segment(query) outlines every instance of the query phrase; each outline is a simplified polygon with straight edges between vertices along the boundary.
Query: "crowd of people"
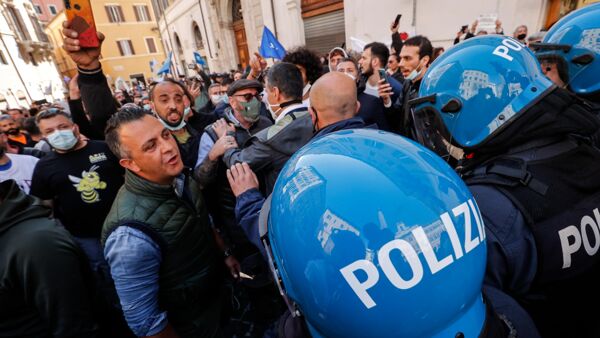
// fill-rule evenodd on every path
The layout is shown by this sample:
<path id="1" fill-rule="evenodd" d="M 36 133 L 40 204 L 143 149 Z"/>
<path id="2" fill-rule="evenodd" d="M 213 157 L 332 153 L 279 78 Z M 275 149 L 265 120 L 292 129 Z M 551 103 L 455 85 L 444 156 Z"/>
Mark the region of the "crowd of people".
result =
<path id="1" fill-rule="evenodd" d="M 506 36 L 499 20 L 493 33 L 477 29 L 477 22 L 460 30 L 451 49 L 435 48 L 426 36 L 406 36 L 392 23 L 392 46 L 371 41 L 359 53 L 335 46 L 325 58 L 302 46 L 288 51 L 283 59 L 270 65 L 258 52 L 253 55 L 246 70 L 208 75 L 199 66 L 192 78 L 166 76 L 150 84 L 134 83 L 131 88 L 110 88 L 101 66 L 101 48 L 81 48 L 69 21 L 63 23 L 64 48 L 79 69 L 69 84 L 68 103 L 8 109 L 0 118 L 0 337 L 442 337 L 599 337 L 600 329 L 590 308 L 600 296 L 595 286 L 600 278 L 600 175 L 600 3 L 579 9 L 558 21 L 547 33 L 529 36 L 526 25 L 515 28 L 513 37 Z"/>

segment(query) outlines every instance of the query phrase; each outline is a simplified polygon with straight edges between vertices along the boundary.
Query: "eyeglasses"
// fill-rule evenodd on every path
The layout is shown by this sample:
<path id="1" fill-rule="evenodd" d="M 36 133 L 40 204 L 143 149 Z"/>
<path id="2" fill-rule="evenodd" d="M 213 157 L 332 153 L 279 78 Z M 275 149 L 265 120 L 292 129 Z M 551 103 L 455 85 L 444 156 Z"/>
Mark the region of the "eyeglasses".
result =
<path id="1" fill-rule="evenodd" d="M 256 94 L 249 93 L 245 94 L 237 94 L 232 96 L 239 97 L 243 97 L 246 102 L 248 102 L 252 100 L 252 98 L 256 97 L 260 102 L 262 98 L 262 94 Z"/>

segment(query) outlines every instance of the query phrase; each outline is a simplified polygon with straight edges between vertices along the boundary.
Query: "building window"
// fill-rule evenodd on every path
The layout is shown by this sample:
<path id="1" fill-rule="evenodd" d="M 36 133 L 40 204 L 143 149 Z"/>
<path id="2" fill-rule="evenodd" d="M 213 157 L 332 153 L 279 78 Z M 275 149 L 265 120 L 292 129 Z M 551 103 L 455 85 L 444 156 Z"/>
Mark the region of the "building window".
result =
<path id="1" fill-rule="evenodd" d="M 30 19 L 34 27 L 37 36 L 39 41 L 44 42 L 49 42 L 48 36 L 47 36 L 42 27 L 39 21 L 35 16 L 31 15 L 30 14 Z"/>
<path id="2" fill-rule="evenodd" d="M 202 49 L 203 47 L 203 42 L 201 33 L 199 28 L 197 24 L 194 23 L 193 30 L 196 49 Z"/>
<path id="3" fill-rule="evenodd" d="M 24 41 L 31 40 L 29 33 L 26 27 L 22 17 L 19 11 L 14 6 L 8 5 L 6 8 L 11 22 L 17 36 L 20 40 Z"/>
<path id="4" fill-rule="evenodd" d="M 5 56 L 3 51 L 1 49 L 0 51 L 0 64 L 7 65 L 8 65 L 8 62 Z"/>
<path id="5" fill-rule="evenodd" d="M 57 8 L 53 5 L 48 5 L 49 11 L 53 16 L 57 14 Z"/>
<path id="6" fill-rule="evenodd" d="M 148 8 L 148 6 L 144 5 L 134 5 L 134 11 L 136 18 L 137 22 L 146 22 L 150 21 L 150 14 Z"/>
<path id="7" fill-rule="evenodd" d="M 109 22 L 114 23 L 118 23 L 123 22 L 125 21 L 123 13 L 121 6 L 117 5 L 106 5 L 105 8 L 109 21 Z"/>
<path id="8" fill-rule="evenodd" d="M 118 40 L 117 43 L 120 53 L 121 56 L 126 56 L 135 55 L 135 53 L 131 40 Z"/>
<path id="9" fill-rule="evenodd" d="M 38 15 L 42 15 L 43 13 L 42 14 L 42 10 L 41 6 L 37 5 L 34 5 L 35 11 Z"/>
<path id="10" fill-rule="evenodd" d="M 145 39 L 147 48 L 149 53 L 157 53 L 157 50 L 154 38 L 150 37 L 146 38 Z"/>

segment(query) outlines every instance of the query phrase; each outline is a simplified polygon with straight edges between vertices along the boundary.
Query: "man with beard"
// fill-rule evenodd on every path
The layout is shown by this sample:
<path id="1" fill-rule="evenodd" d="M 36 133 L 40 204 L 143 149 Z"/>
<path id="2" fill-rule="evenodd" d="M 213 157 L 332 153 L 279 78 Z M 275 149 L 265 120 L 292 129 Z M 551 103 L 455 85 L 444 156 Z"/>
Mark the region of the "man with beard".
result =
<path id="1" fill-rule="evenodd" d="M 9 140 L 20 144 L 25 147 L 31 147 L 35 146 L 36 141 L 33 141 L 29 134 L 25 133 L 20 130 L 16 121 L 12 116 L 8 115 L 2 115 L 0 118 L 0 132 L 3 132 L 7 134 Z"/>
<path id="2" fill-rule="evenodd" d="M 171 79 L 166 79 L 162 81 L 154 84 L 150 88 L 149 94 L 152 109 L 155 115 L 161 123 L 166 128 L 172 133 L 176 140 L 181 152 L 183 162 L 186 167 L 194 168 L 197 162 L 200 139 L 201 135 L 194 129 L 187 124 L 186 118 L 191 111 L 190 107 L 186 106 L 186 102 L 193 102 L 193 98 L 189 93 L 186 87 L 179 82 Z"/>

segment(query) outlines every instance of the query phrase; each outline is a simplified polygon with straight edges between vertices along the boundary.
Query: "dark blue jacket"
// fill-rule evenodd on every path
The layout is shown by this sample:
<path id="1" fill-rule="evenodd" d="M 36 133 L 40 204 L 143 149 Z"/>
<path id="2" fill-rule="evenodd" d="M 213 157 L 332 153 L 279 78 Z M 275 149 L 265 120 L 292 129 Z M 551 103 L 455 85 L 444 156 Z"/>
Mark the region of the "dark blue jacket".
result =
<path id="1" fill-rule="evenodd" d="M 357 116 L 361 117 L 366 123 L 371 124 L 376 124 L 379 129 L 387 131 L 392 131 L 391 126 L 385 113 L 385 108 L 383 104 L 381 99 L 365 93 L 358 94 L 358 99 L 360 106 Z"/>
<path id="2" fill-rule="evenodd" d="M 484 291 L 497 312 L 506 316 L 514 325 L 521 337 L 540 337 L 531 317 L 511 296 L 499 290 L 509 290 L 516 294 L 526 294 L 534 281 L 538 264 L 535 240 L 521 213 L 516 207 L 505 195 L 495 188 L 488 186 L 476 185 L 469 187 L 477 203 L 484 221 L 486 232 L 487 255 L 486 272 L 484 283 Z M 511 272 L 507 271 L 510 266 Z"/>

